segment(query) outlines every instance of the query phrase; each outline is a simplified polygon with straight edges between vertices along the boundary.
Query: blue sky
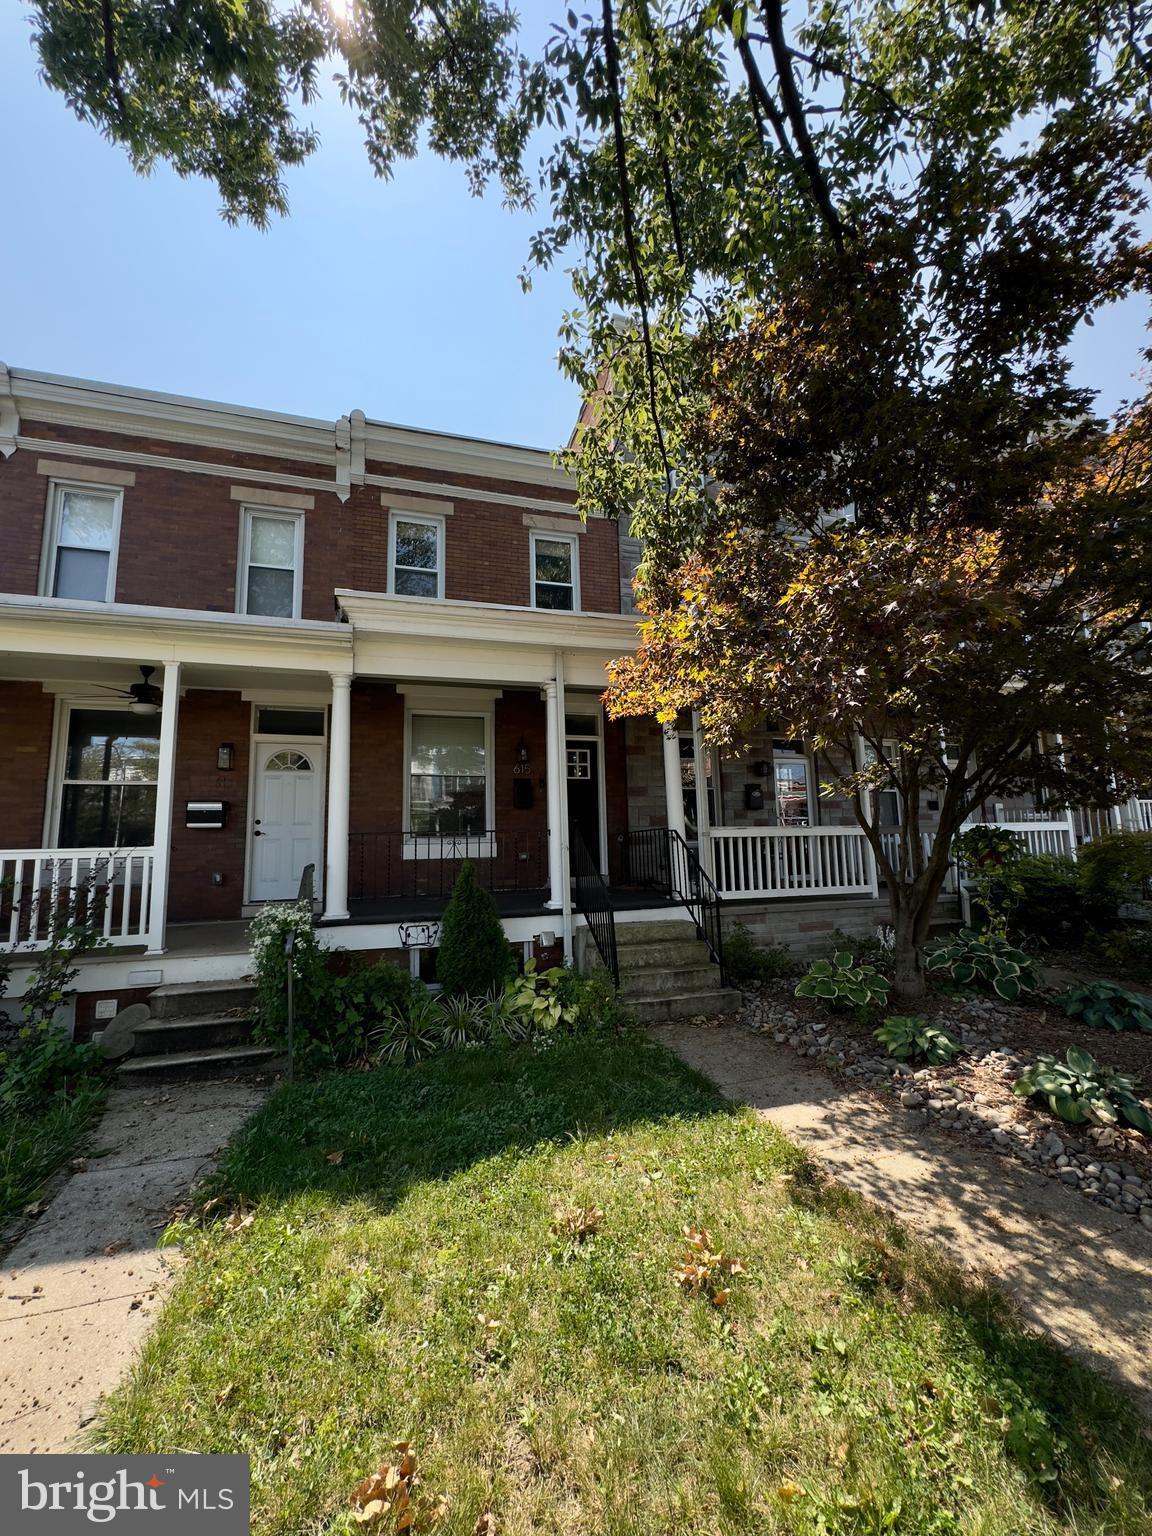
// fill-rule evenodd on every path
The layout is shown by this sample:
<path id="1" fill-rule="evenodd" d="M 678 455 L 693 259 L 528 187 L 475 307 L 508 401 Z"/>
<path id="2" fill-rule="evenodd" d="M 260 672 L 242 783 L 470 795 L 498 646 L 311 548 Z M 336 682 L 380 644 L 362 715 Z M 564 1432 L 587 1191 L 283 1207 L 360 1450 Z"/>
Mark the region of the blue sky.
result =
<path id="1" fill-rule="evenodd" d="M 162 166 L 146 180 L 39 82 L 22 6 L 9 2 L 0 8 L 0 143 L 5 146 L 0 246 L 0 357 L 8 364 L 331 418 L 357 406 L 376 419 L 553 448 L 566 439 L 580 402 L 555 365 L 557 325 L 570 297 L 564 273 L 538 274 L 527 297 L 517 282 L 534 219 L 509 215 L 496 198 L 473 199 L 461 172 L 427 156 L 401 167 L 392 183 L 380 182 L 370 173 L 353 117 L 341 107 L 333 91 L 308 114 L 323 136 L 321 151 L 289 178 L 292 215 L 263 233 L 222 223 L 214 188 L 180 180 Z M 1101 390 L 1104 405 L 1130 393 L 1148 307 L 1135 300 L 1102 318 L 1076 341 L 1077 377 Z"/>

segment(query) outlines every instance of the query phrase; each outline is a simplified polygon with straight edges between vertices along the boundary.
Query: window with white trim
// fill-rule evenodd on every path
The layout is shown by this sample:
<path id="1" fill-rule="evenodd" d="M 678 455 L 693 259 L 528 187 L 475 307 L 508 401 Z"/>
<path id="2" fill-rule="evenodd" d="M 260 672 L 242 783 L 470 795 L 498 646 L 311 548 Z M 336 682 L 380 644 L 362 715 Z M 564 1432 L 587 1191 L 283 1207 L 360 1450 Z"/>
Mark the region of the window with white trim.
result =
<path id="1" fill-rule="evenodd" d="M 56 845 L 63 848 L 147 847 L 153 844 L 161 716 L 138 716 L 127 709 L 71 707 L 67 712 Z"/>
<path id="2" fill-rule="evenodd" d="M 238 612 L 250 615 L 284 618 L 299 618 L 301 606 L 303 533 L 303 514 L 295 511 L 245 507 L 243 511 L 240 576 L 238 583 Z"/>
<path id="3" fill-rule="evenodd" d="M 485 715 L 413 713 L 409 716 L 409 739 L 408 830 L 417 836 L 439 837 L 446 835 L 478 836 L 488 831 L 488 719 Z"/>
<path id="4" fill-rule="evenodd" d="M 389 589 L 393 594 L 442 599 L 444 595 L 444 519 L 405 512 L 392 513 L 389 535 Z"/>
<path id="5" fill-rule="evenodd" d="M 50 486 L 49 524 L 42 583 L 44 595 L 85 601 L 108 602 L 114 599 L 116 558 L 123 491 L 106 486 L 51 481 Z"/>
<path id="6" fill-rule="evenodd" d="M 533 532 L 531 542 L 532 606 L 539 609 L 574 611 L 579 609 L 578 541 L 574 535 L 538 532 Z"/>

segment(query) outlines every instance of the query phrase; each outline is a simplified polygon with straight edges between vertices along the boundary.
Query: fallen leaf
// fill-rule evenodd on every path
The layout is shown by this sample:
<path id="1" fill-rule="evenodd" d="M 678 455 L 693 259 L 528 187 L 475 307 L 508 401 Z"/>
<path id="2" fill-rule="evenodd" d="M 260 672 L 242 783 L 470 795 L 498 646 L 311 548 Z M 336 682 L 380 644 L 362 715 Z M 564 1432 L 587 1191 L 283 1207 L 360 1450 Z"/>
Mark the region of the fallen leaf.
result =
<path id="1" fill-rule="evenodd" d="M 357 1523 L 367 1523 L 379 1518 L 385 1511 L 386 1506 L 382 1500 L 376 1499 L 369 1502 L 354 1512 L 353 1517 Z"/>
<path id="2" fill-rule="evenodd" d="M 104 1247 L 103 1252 L 105 1256 L 111 1256 L 117 1253 L 125 1250 L 131 1247 L 131 1239 L 123 1238 L 113 1241 Z"/>
<path id="3" fill-rule="evenodd" d="M 478 1518 L 473 1530 L 473 1536 L 497 1536 L 498 1529 L 495 1517 L 491 1512 L 485 1511 Z"/>
<path id="4" fill-rule="evenodd" d="M 241 1232 L 251 1226 L 254 1221 L 254 1212 L 243 1213 L 235 1210 L 227 1219 L 224 1224 L 226 1230 L 234 1234 Z"/>
<path id="5" fill-rule="evenodd" d="M 788 1503 L 797 1498 L 805 1496 L 805 1490 L 799 1485 L 793 1482 L 786 1482 L 778 1487 L 776 1491 L 779 1497 Z"/>
<path id="6" fill-rule="evenodd" d="M 24 1206 L 22 1214 L 26 1216 L 35 1216 L 41 1213 L 45 1208 L 45 1201 L 34 1201 Z"/>
<path id="7" fill-rule="evenodd" d="M 329 1164 L 336 1165 L 341 1165 L 345 1155 L 343 1150 L 337 1150 L 326 1154 L 326 1160 Z"/>

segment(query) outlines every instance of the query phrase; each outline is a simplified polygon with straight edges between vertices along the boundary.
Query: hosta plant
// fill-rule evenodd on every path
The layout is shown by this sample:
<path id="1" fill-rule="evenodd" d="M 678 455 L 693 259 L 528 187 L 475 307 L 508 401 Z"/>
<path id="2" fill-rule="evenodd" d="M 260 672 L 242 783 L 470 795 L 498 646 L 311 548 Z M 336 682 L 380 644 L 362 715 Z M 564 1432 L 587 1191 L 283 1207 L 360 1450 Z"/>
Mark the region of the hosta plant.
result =
<path id="1" fill-rule="evenodd" d="M 1126 1030 L 1141 1030 L 1152 1033 L 1152 998 L 1132 992 L 1108 982 L 1098 982 L 1073 988 L 1055 999 L 1056 1004 L 1071 1018 L 1078 1019 L 1090 1027 L 1111 1029 L 1118 1032 Z"/>
<path id="2" fill-rule="evenodd" d="M 902 1061 L 922 1058 L 933 1066 L 949 1063 L 961 1050 L 960 1043 L 951 1032 L 920 1017 L 892 1015 L 874 1032 L 874 1036 L 885 1048 L 890 1056 Z"/>
<path id="3" fill-rule="evenodd" d="M 815 960 L 796 988 L 795 996 L 826 1002 L 830 1007 L 846 1006 L 864 1009 L 884 1006 L 892 983 L 871 965 L 854 966 L 854 957 L 849 951 L 839 951 L 829 960 Z"/>
<path id="4" fill-rule="evenodd" d="M 1034 990 L 1040 983 L 1039 967 L 1034 959 L 999 935 L 966 928 L 954 936 L 925 948 L 925 969 L 934 979 L 960 987 L 976 986 L 990 989 L 1005 1001 L 1016 1001 L 1022 993 Z"/>
<path id="5" fill-rule="evenodd" d="M 1064 1121 L 1109 1126 L 1123 1123 L 1146 1134 L 1152 1134 L 1152 1113 L 1137 1097 L 1135 1080 L 1100 1065 L 1090 1053 L 1078 1047 L 1069 1047 L 1062 1062 L 1048 1054 L 1041 1054 L 1014 1084 L 1014 1091 L 1022 1097 L 1038 1096 L 1045 1099 L 1054 1113 Z"/>

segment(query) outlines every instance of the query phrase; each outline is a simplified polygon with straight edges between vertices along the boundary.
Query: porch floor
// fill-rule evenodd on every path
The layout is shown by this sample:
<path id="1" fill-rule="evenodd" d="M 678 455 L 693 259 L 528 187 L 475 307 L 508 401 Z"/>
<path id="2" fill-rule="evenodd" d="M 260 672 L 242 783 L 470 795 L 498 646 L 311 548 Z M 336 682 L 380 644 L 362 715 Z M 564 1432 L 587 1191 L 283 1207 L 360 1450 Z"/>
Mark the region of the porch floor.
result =
<path id="1" fill-rule="evenodd" d="M 448 900 L 446 895 L 436 895 L 351 899 L 349 903 L 350 917 L 346 923 L 381 922 L 419 922 L 436 920 L 442 916 Z M 495 892 L 492 899 L 501 918 L 539 916 L 559 920 L 559 914 L 547 907 L 548 888 L 534 890 Z M 613 887 L 610 894 L 615 911 L 638 910 L 678 906 L 680 901 L 651 890 L 628 887 Z M 321 922 L 320 926 L 331 927 L 346 926 L 341 922 Z"/>

